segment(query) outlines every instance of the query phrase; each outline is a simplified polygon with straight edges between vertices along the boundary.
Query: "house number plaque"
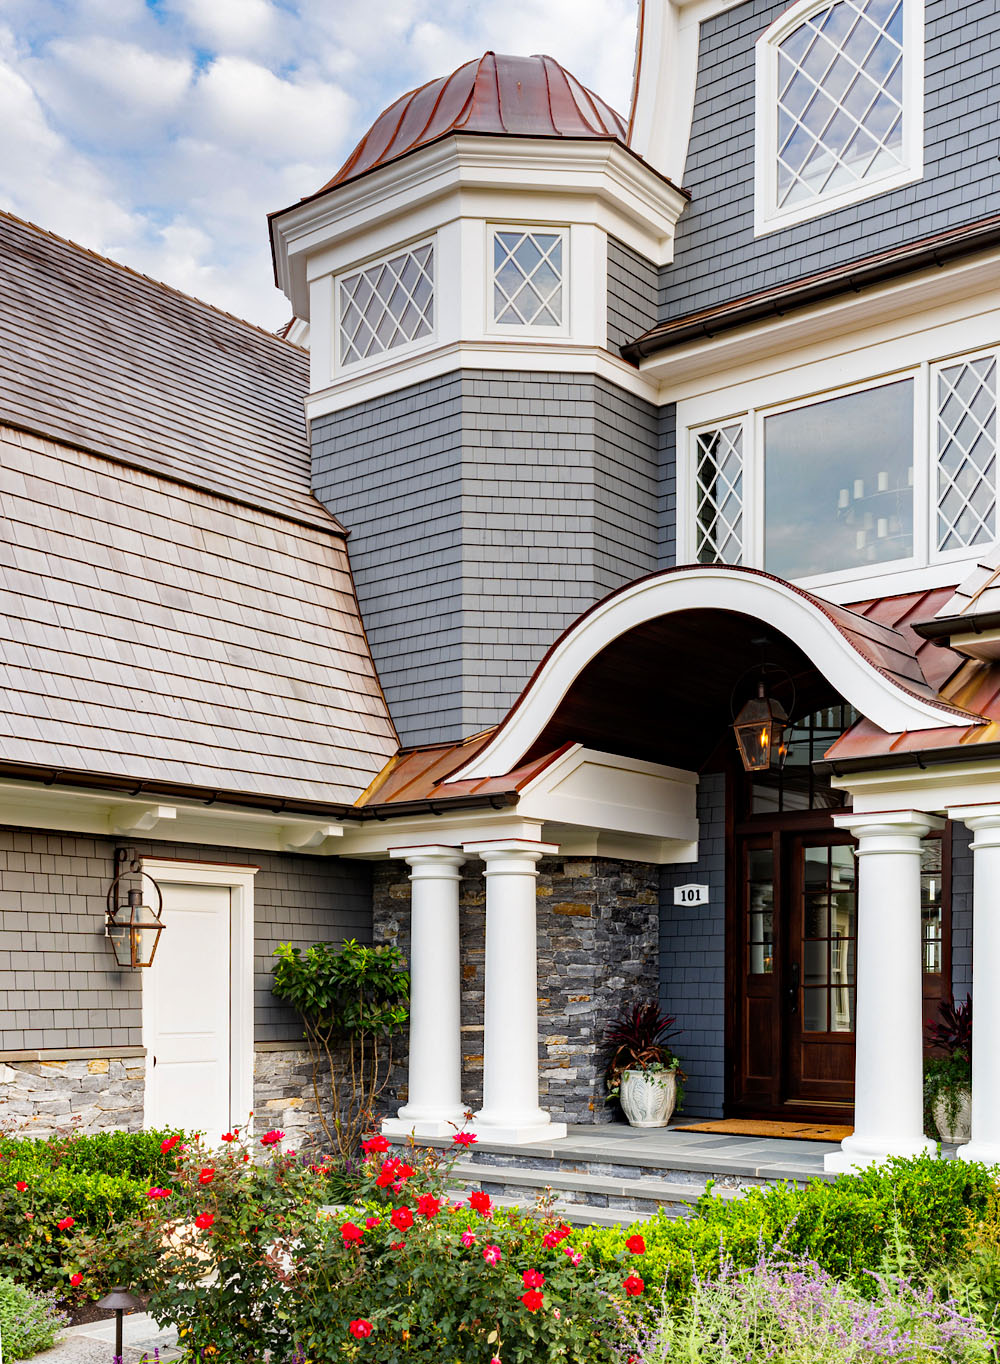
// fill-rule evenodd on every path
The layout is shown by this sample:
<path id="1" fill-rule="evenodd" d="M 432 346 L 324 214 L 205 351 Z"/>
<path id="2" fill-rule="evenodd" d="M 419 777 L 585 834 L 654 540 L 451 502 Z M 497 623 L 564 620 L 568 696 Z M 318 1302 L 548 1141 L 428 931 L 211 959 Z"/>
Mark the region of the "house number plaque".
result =
<path id="1" fill-rule="evenodd" d="M 674 888 L 674 905 L 706 905 L 709 900 L 709 886 L 704 884 L 689 883 Z"/>

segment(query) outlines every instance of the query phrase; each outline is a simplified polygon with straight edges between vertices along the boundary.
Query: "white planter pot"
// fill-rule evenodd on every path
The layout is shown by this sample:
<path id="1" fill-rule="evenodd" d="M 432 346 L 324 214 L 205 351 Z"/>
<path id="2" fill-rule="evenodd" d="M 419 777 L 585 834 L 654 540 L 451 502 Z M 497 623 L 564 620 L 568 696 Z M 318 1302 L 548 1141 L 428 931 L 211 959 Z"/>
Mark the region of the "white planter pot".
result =
<path id="1" fill-rule="evenodd" d="M 946 1143 L 955 1144 L 964 1144 L 971 1141 L 971 1089 L 961 1091 L 953 1128 L 949 1126 L 948 1112 L 949 1108 L 945 1095 L 940 1095 L 931 1106 L 932 1115 L 941 1140 Z"/>
<path id="2" fill-rule="evenodd" d="M 630 1125 L 637 1127 L 663 1127 L 668 1123 L 674 1110 L 676 1099 L 676 1074 L 675 1070 L 659 1071 L 626 1070 L 622 1073 L 620 1085 L 620 1101 Z"/>

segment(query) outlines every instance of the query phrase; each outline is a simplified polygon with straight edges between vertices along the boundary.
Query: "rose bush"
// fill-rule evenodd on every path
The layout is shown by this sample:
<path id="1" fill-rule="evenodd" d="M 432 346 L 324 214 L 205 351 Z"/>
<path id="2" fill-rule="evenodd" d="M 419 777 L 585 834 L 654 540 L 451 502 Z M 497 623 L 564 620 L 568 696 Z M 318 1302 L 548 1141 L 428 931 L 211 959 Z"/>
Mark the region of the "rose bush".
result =
<path id="1" fill-rule="evenodd" d="M 150 1292 L 150 1310 L 161 1323 L 176 1325 L 195 1357 L 258 1362 L 270 1351 L 271 1359 L 405 1361 L 500 1361 L 515 1364 L 542 1359 L 582 1364 L 608 1358 L 619 1312 L 636 1311 L 635 1255 L 625 1249 L 596 1270 L 584 1266 L 585 1239 L 545 1210 L 498 1212 L 481 1191 L 468 1199 L 449 1199 L 450 1161 L 432 1153 L 395 1155 L 381 1137 L 367 1142 L 359 1180 L 363 1201 L 347 1210 L 323 1209 L 329 1184 L 326 1168 L 241 1134 L 214 1152 L 196 1140 L 176 1145 L 170 1184 L 152 1188 L 140 1213 L 117 1226 L 110 1238 L 79 1234 L 74 1243 L 85 1284 L 106 1278 L 109 1259 L 134 1288 Z"/>

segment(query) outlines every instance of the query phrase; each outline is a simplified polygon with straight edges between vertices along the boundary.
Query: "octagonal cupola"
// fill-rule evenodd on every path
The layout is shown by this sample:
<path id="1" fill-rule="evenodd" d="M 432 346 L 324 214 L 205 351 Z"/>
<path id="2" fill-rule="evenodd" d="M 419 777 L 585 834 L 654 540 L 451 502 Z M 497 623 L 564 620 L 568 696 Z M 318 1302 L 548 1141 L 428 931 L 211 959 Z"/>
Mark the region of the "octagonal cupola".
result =
<path id="1" fill-rule="evenodd" d="M 399 98 L 381 114 L 334 176 L 316 192 L 270 218 L 277 281 L 300 319 L 309 323 L 312 370 L 309 416 L 314 417 L 457 368 L 496 369 L 625 370 L 625 362 L 607 349 L 607 240 L 614 237 L 656 267 L 671 260 L 675 224 L 687 198 L 630 150 L 626 120 L 549 56 L 505 56 L 489 53 Z"/>

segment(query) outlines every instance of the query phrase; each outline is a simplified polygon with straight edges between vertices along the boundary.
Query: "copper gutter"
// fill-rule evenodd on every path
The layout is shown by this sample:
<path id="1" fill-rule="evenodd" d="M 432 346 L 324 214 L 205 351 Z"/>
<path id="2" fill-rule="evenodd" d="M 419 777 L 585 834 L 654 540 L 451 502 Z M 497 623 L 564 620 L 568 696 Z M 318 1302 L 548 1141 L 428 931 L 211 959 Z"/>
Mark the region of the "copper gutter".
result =
<path id="1" fill-rule="evenodd" d="M 829 270 L 661 324 L 621 348 L 622 356 L 636 364 L 644 357 L 694 341 L 710 339 L 743 326 L 784 317 L 793 312 L 852 293 L 856 293 L 931 267 L 942 268 L 959 259 L 1000 246 L 1000 214 Z"/>

